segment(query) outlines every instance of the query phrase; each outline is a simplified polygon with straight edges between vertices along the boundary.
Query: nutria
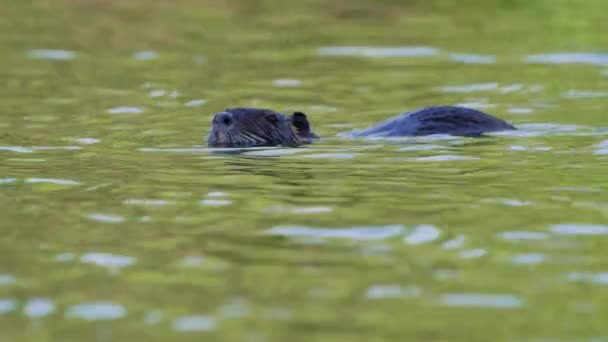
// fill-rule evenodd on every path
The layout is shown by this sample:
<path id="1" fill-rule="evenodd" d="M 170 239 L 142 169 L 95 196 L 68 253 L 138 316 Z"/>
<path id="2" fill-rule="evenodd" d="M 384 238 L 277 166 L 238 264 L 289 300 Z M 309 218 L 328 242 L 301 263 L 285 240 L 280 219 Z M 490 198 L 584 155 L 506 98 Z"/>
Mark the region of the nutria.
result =
<path id="1" fill-rule="evenodd" d="M 208 140 L 210 146 L 242 147 L 247 146 L 272 145 L 295 146 L 312 142 L 319 137 L 312 132 L 305 113 L 296 112 L 289 116 L 267 109 L 243 108 L 231 108 L 219 113 L 214 116 L 212 127 Z M 493 132 L 517 129 L 503 120 L 477 110 L 454 106 L 437 106 L 424 108 L 405 113 L 363 130 L 357 130 L 343 134 L 355 137 L 384 137 L 417 136 L 439 134 L 476 137 L 488 132 Z"/>
<path id="2" fill-rule="evenodd" d="M 288 116 L 269 109 L 245 108 L 230 108 L 215 114 L 208 138 L 208 145 L 214 147 L 237 147 L 260 146 L 274 146 L 278 145 L 289 146 L 296 146 L 309 143 L 318 138 L 310 129 L 310 125 L 305 114 L 300 112 L 295 112 Z"/>

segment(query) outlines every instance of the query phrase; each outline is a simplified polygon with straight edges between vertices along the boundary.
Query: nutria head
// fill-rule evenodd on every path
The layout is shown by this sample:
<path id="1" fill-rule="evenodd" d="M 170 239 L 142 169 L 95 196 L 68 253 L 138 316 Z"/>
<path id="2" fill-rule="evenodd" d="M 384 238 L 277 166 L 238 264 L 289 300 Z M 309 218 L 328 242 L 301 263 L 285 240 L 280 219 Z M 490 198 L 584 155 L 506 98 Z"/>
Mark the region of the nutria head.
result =
<path id="1" fill-rule="evenodd" d="M 300 112 L 295 112 L 289 116 L 267 109 L 245 108 L 231 108 L 215 114 L 208 137 L 208 146 L 220 147 L 277 146 L 275 145 L 294 146 L 309 143 L 318 138 L 311 130 L 310 125 L 305 114 Z"/>

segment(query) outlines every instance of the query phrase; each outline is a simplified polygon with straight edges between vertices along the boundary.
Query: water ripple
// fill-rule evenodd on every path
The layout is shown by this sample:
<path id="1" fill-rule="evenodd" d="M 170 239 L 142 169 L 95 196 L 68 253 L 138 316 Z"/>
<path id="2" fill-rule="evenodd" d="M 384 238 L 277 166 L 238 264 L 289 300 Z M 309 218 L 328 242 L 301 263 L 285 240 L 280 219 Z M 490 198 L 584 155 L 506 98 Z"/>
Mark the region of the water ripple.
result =
<path id="1" fill-rule="evenodd" d="M 56 49 L 34 49 L 27 52 L 27 57 L 31 59 L 36 59 L 57 60 L 71 60 L 75 58 L 77 54 L 73 51 Z"/>
<path id="2" fill-rule="evenodd" d="M 14 283 L 16 282 L 16 277 L 12 276 L 14 275 L 6 274 L 0 274 L 0 286 L 13 284 Z"/>
<path id="3" fill-rule="evenodd" d="M 143 108 L 128 106 L 124 106 L 122 107 L 117 107 L 109 109 L 108 112 L 110 114 L 140 114 L 144 112 Z"/>
<path id="4" fill-rule="evenodd" d="M 292 237 L 305 237 L 328 238 L 345 238 L 355 240 L 381 240 L 390 238 L 401 234 L 405 231 L 405 227 L 401 225 L 388 225 L 386 226 L 357 227 L 345 228 L 315 228 L 300 226 L 278 226 L 266 231 L 267 234 L 274 235 L 282 235 Z"/>
<path id="5" fill-rule="evenodd" d="M 25 315 L 31 318 L 38 318 L 46 316 L 54 312 L 55 310 L 55 304 L 50 299 L 42 298 L 34 298 L 29 300 L 25 305 L 23 310 Z"/>
<path id="6" fill-rule="evenodd" d="M 107 301 L 93 301 L 95 302 L 82 303 L 69 307 L 66 312 L 66 317 L 74 319 L 80 319 L 92 321 L 105 320 L 113 320 L 122 318 L 126 316 L 127 310 L 122 305 Z"/>
<path id="7" fill-rule="evenodd" d="M 461 234 L 457 235 L 454 239 L 447 241 L 442 244 L 442 248 L 445 249 L 456 249 L 460 248 L 465 245 L 464 244 L 465 240 L 465 236 Z"/>
<path id="8" fill-rule="evenodd" d="M 194 316 L 185 316 L 175 319 L 172 325 L 173 329 L 180 332 L 193 332 L 210 331 L 215 330 L 217 324 L 215 319 L 209 316 L 201 315 L 196 315 Z"/>
<path id="9" fill-rule="evenodd" d="M 441 234 L 441 230 L 433 225 L 421 225 L 414 227 L 413 232 L 409 234 L 404 238 L 404 242 L 411 245 L 415 245 L 427 243 L 438 239 Z"/>
<path id="10" fill-rule="evenodd" d="M 370 286 L 367 290 L 366 297 L 370 299 L 399 298 L 400 297 L 416 297 L 422 295 L 422 288 L 415 286 L 404 287 L 400 285 L 396 284 L 379 284 Z"/>
<path id="11" fill-rule="evenodd" d="M 25 180 L 25 182 L 31 184 L 38 184 L 43 183 L 59 185 L 80 185 L 81 183 L 76 181 L 64 179 L 44 178 L 29 178 Z"/>
<path id="12" fill-rule="evenodd" d="M 539 253 L 529 253 L 525 254 L 519 254 L 512 257 L 511 261 L 513 264 L 520 265 L 527 265 L 540 264 L 544 263 L 547 259 L 548 258 L 544 255 Z"/>
<path id="13" fill-rule="evenodd" d="M 277 79 L 272 82 L 274 86 L 279 87 L 298 87 L 302 85 L 304 83 L 300 80 L 294 79 Z"/>
<path id="14" fill-rule="evenodd" d="M 449 306 L 470 307 L 489 308 L 510 309 L 523 307 L 524 301 L 520 298 L 514 295 L 506 294 L 491 294 L 469 293 L 453 293 L 440 296 L 440 303 Z"/>
<path id="15" fill-rule="evenodd" d="M 153 60 L 157 58 L 158 58 L 158 53 L 157 53 L 153 51 L 139 51 L 135 53 L 134 52 L 133 57 L 134 59 L 144 61 L 149 60 Z"/>
<path id="16" fill-rule="evenodd" d="M 566 52 L 564 53 L 553 53 L 533 55 L 527 56 L 526 59 L 528 63 L 555 64 L 586 64 L 601 65 L 608 64 L 608 54 L 603 54 L 580 52 Z"/>
<path id="17" fill-rule="evenodd" d="M 550 226 L 549 230 L 553 233 L 559 235 L 604 235 L 608 234 L 608 226 L 603 225 L 581 224 L 558 224 Z"/>
<path id="18" fill-rule="evenodd" d="M 498 236 L 503 239 L 508 240 L 512 240 L 516 241 L 521 240 L 543 240 L 547 238 L 547 234 L 543 232 L 529 231 L 506 231 L 508 232 L 499 233 Z"/>
<path id="19" fill-rule="evenodd" d="M 333 47 L 322 47 L 317 50 L 318 54 L 322 56 L 353 56 L 374 58 L 397 57 L 415 57 L 436 56 L 441 50 L 433 47 L 417 46 L 391 47 L 377 47 L 355 46 L 335 46 Z"/>
<path id="20" fill-rule="evenodd" d="M 482 91 L 486 91 L 497 90 L 499 86 L 498 83 L 478 83 L 480 84 L 459 85 L 443 86 L 439 87 L 439 90 L 446 92 L 464 93 Z"/>
<path id="21" fill-rule="evenodd" d="M 196 107 L 204 105 L 207 101 L 203 99 L 194 99 L 185 103 L 184 106 L 189 107 Z"/>
<path id="22" fill-rule="evenodd" d="M 449 60 L 455 61 L 462 62 L 466 64 L 492 64 L 496 63 L 496 56 L 488 55 L 466 54 L 458 54 L 454 53 L 449 55 Z"/>
<path id="23" fill-rule="evenodd" d="M 136 259 L 132 257 L 128 256 L 117 255 L 108 253 L 90 252 L 91 253 L 86 253 L 81 256 L 80 261 L 83 263 L 88 263 L 93 264 L 115 271 L 132 265 L 136 263 Z"/>
<path id="24" fill-rule="evenodd" d="M 0 315 L 3 314 L 8 313 L 16 309 L 17 304 L 15 300 L 11 299 L 0 298 Z"/>
<path id="25" fill-rule="evenodd" d="M 33 153 L 34 151 L 30 149 L 20 146 L 0 146 L 0 151 L 7 151 L 19 153 Z"/>
<path id="26" fill-rule="evenodd" d="M 93 213 L 89 215 L 88 214 L 88 218 L 93 219 L 91 220 L 107 223 L 120 223 L 125 221 L 124 217 L 118 216 L 110 215 L 98 213 Z"/>

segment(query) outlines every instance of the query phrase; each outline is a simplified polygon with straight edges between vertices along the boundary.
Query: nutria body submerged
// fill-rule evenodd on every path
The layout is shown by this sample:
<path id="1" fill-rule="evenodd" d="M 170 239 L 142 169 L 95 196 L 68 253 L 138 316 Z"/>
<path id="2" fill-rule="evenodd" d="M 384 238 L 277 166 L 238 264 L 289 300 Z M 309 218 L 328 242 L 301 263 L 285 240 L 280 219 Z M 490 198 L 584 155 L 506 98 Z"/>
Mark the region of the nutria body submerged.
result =
<path id="1" fill-rule="evenodd" d="M 305 113 L 296 112 L 289 116 L 267 109 L 245 108 L 231 108 L 219 113 L 214 116 L 212 128 L 208 138 L 208 145 L 213 146 L 240 147 L 250 146 L 271 145 L 296 146 L 312 142 L 318 138 L 312 131 Z M 419 109 L 396 116 L 366 129 L 353 131 L 345 134 L 354 137 L 385 137 L 418 136 L 438 134 L 445 134 L 459 136 L 480 136 L 485 133 L 516 129 L 514 126 L 500 119 L 477 110 L 454 106 L 438 106 Z"/>

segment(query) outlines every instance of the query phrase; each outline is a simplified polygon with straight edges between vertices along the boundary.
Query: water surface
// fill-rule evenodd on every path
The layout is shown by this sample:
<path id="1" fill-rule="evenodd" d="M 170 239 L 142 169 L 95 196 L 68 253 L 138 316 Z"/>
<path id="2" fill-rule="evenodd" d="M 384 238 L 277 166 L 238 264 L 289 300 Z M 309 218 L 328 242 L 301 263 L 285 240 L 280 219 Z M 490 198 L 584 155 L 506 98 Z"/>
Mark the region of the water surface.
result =
<path id="1" fill-rule="evenodd" d="M 391 1 L 286 2 L 274 1 L 61 1 L 8 1 L 3 8 L 0 62 L 4 81 L 0 94 L 0 339 L 10 341 L 289 341 L 600 341 L 608 339 L 606 303 L 608 299 L 608 264 L 604 261 L 608 238 L 608 96 L 608 33 L 606 1 L 463 1 L 459 2 Z M 255 106 L 307 113 L 321 142 L 301 148 L 255 148 L 238 151 L 208 149 L 203 142 L 214 112 L 233 106 Z M 391 139 L 353 139 L 338 135 L 410 109 L 435 104 L 460 104 L 482 109 L 515 123 L 521 129 L 482 139 L 443 137 Z"/>

